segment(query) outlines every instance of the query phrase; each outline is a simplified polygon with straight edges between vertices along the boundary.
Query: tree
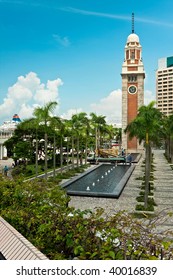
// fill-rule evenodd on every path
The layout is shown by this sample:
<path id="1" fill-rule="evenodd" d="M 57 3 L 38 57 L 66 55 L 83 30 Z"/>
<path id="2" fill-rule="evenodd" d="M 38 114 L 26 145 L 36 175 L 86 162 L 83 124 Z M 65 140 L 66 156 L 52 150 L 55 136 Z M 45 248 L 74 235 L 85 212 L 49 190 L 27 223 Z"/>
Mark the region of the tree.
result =
<path id="1" fill-rule="evenodd" d="M 138 114 L 134 120 L 126 126 L 125 133 L 129 132 L 129 138 L 132 139 L 135 135 L 138 139 L 140 144 L 143 140 L 145 144 L 145 204 L 144 206 L 146 210 L 148 205 L 149 181 L 150 177 L 151 161 L 151 150 L 152 144 L 160 145 L 160 140 L 163 133 L 163 128 L 162 130 L 163 124 L 162 113 L 157 109 L 154 107 L 155 103 L 154 101 L 149 104 L 150 105 L 145 106 L 145 105 L 140 107 L 139 110 Z"/>
<path id="2" fill-rule="evenodd" d="M 90 127 L 90 121 L 87 116 L 87 114 L 83 112 L 84 113 L 80 113 L 79 118 L 80 116 L 81 124 L 83 125 L 82 130 L 82 136 L 84 133 L 85 145 L 85 164 L 87 164 L 87 159 L 88 143 L 89 137 L 91 128 Z"/>
<path id="3" fill-rule="evenodd" d="M 97 154 L 100 147 L 101 137 L 101 135 L 106 128 L 106 123 L 105 118 L 107 117 L 100 115 L 101 116 L 97 116 L 94 112 L 90 113 L 91 119 L 91 123 L 93 126 L 95 130 L 95 140 L 96 138 L 95 147 L 95 148 Z"/>
<path id="4" fill-rule="evenodd" d="M 74 114 L 71 119 L 72 129 L 77 142 L 77 168 L 79 165 L 79 139 L 82 127 L 82 125 L 81 120 L 82 116 L 78 114 L 83 114 L 81 113 L 77 114 Z"/>
<path id="5" fill-rule="evenodd" d="M 87 161 L 87 158 L 88 140 L 90 129 L 90 123 L 88 117 L 87 119 L 87 115 L 85 112 L 81 112 L 72 116 L 72 126 L 75 131 L 75 133 L 77 141 L 77 166 L 79 165 L 79 152 L 83 152 L 81 151 L 80 150 L 80 146 L 79 139 L 84 139 L 85 143 L 85 165 Z M 83 150 L 83 148 L 81 145 L 81 149 Z M 81 141 L 80 141 L 81 143 L 83 142 Z M 80 155 L 81 157 L 82 155 L 82 154 Z"/>
<path id="6" fill-rule="evenodd" d="M 40 137 L 40 139 L 43 138 L 43 132 L 39 126 L 38 120 L 34 118 L 30 118 L 23 121 L 19 124 L 18 125 L 14 132 L 13 136 L 4 143 L 7 149 L 11 153 L 10 155 L 14 160 L 15 161 L 20 158 L 25 159 L 26 159 L 32 163 L 33 161 L 33 156 L 35 153 L 36 174 L 37 177 L 38 173 L 38 133 Z M 34 141 L 35 143 L 35 148 L 34 145 Z"/>
<path id="7" fill-rule="evenodd" d="M 56 106 L 57 106 L 57 102 L 53 101 L 49 101 L 45 106 L 41 107 L 39 107 L 35 108 L 33 115 L 37 118 L 38 122 L 43 125 L 45 134 L 44 136 L 45 144 L 45 151 L 44 149 L 45 155 L 45 177 L 47 180 L 47 159 L 48 161 L 47 153 L 48 135 L 48 126 L 50 122 L 51 118 L 51 113 L 52 115 L 54 111 Z"/>
<path id="8" fill-rule="evenodd" d="M 55 138 L 57 134 L 60 138 L 60 164 L 61 172 L 62 174 L 63 160 L 63 143 L 65 131 L 65 124 L 63 120 L 58 117 L 52 117 L 50 125 L 54 128 L 54 177 L 55 175 Z"/>
<path id="9" fill-rule="evenodd" d="M 31 119 L 27 119 L 22 122 L 21 123 L 20 125 L 23 130 L 29 132 L 31 130 L 35 130 L 35 140 L 33 136 L 32 140 L 32 145 L 33 145 L 35 141 L 35 162 L 36 178 L 38 175 L 38 135 L 39 123 L 38 119 L 34 118 L 29 118 Z"/>

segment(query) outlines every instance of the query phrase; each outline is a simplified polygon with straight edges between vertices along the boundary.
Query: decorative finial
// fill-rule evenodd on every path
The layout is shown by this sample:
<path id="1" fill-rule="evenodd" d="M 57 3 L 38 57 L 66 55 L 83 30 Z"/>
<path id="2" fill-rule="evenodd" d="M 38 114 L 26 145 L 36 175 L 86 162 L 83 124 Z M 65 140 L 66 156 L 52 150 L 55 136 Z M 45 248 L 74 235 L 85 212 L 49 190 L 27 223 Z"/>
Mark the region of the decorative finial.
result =
<path id="1" fill-rule="evenodd" d="M 134 33 L 134 13 L 132 13 L 132 33 Z"/>

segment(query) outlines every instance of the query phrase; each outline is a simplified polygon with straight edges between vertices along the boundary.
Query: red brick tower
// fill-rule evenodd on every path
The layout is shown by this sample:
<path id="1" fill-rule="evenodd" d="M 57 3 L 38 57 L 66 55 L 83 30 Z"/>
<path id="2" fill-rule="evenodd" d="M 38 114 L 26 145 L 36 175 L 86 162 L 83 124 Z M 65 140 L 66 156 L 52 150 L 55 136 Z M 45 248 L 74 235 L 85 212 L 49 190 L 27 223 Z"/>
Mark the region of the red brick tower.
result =
<path id="1" fill-rule="evenodd" d="M 142 148 L 139 144 L 136 138 L 134 138 L 131 140 L 128 139 L 128 135 L 123 132 L 127 125 L 129 123 L 135 118 L 138 112 L 138 108 L 144 104 L 144 83 L 145 75 L 144 68 L 142 60 L 142 48 L 139 41 L 139 37 L 134 32 L 134 15 L 132 15 L 132 33 L 128 36 L 127 41 L 125 48 L 125 58 L 122 67 L 122 74 L 121 72 L 122 80 L 122 147 L 129 152 L 137 152 Z"/>

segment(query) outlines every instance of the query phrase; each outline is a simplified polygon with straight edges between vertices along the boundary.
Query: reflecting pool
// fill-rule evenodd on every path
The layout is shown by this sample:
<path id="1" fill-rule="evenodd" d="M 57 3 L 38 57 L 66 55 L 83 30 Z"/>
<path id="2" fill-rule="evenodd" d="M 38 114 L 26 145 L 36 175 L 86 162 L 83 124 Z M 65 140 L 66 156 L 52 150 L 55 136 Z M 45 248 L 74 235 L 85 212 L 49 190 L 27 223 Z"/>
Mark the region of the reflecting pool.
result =
<path id="1" fill-rule="evenodd" d="M 85 172 L 77 178 L 71 180 L 63 184 L 62 183 L 62 187 L 66 189 L 67 194 L 71 195 L 80 196 L 86 196 L 107 197 L 113 197 L 118 198 L 123 190 L 130 176 L 134 169 L 134 165 L 129 165 L 121 164 L 123 165 L 104 164 L 100 164 Z"/>

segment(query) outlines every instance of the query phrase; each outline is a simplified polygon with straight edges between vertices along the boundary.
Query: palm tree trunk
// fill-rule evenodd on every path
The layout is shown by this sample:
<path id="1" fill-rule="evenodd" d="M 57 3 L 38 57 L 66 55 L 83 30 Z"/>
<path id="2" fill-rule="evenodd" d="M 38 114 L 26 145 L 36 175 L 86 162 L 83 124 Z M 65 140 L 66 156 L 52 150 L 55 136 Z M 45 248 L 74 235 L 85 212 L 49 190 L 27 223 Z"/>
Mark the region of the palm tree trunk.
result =
<path id="1" fill-rule="evenodd" d="M 53 143 L 54 141 L 53 146 L 53 176 L 55 180 L 56 172 L 56 142 L 55 135 L 54 133 L 54 138 Z"/>
<path id="2" fill-rule="evenodd" d="M 77 167 L 79 167 L 79 135 L 77 138 Z"/>
<path id="3" fill-rule="evenodd" d="M 35 169 L 36 173 L 36 179 L 38 176 L 38 138 L 36 133 L 36 153 L 35 157 L 36 171 Z"/>
<path id="4" fill-rule="evenodd" d="M 74 136 L 72 134 L 72 169 L 74 169 Z"/>
<path id="5" fill-rule="evenodd" d="M 167 137 L 165 141 L 165 153 L 167 160 L 169 157 L 169 138 Z"/>
<path id="6" fill-rule="evenodd" d="M 144 204 L 144 208 L 147 209 L 148 205 L 148 198 L 149 188 L 150 172 L 150 145 L 149 143 L 147 144 L 146 142 L 145 158 L 145 189 Z"/>
<path id="7" fill-rule="evenodd" d="M 85 166 L 87 163 L 87 144 L 88 140 L 87 142 L 87 137 L 86 135 L 85 146 Z"/>
<path id="8" fill-rule="evenodd" d="M 67 170 L 69 170 L 69 151 L 68 148 L 69 150 L 68 143 L 68 136 L 67 138 Z"/>
<path id="9" fill-rule="evenodd" d="M 170 158 L 172 164 L 173 162 L 173 140 L 171 136 L 170 141 Z"/>
<path id="10" fill-rule="evenodd" d="M 96 126 L 95 139 L 95 150 L 96 156 L 98 153 L 98 137 L 97 132 L 97 128 Z"/>
<path id="11" fill-rule="evenodd" d="M 61 174 L 62 174 L 63 160 L 63 152 L 62 141 L 62 137 L 61 135 L 60 146 L 60 162 Z"/>
<path id="12" fill-rule="evenodd" d="M 47 133 L 45 133 L 45 178 L 47 181 L 47 144 L 48 138 L 47 140 L 48 136 L 47 138 Z"/>

